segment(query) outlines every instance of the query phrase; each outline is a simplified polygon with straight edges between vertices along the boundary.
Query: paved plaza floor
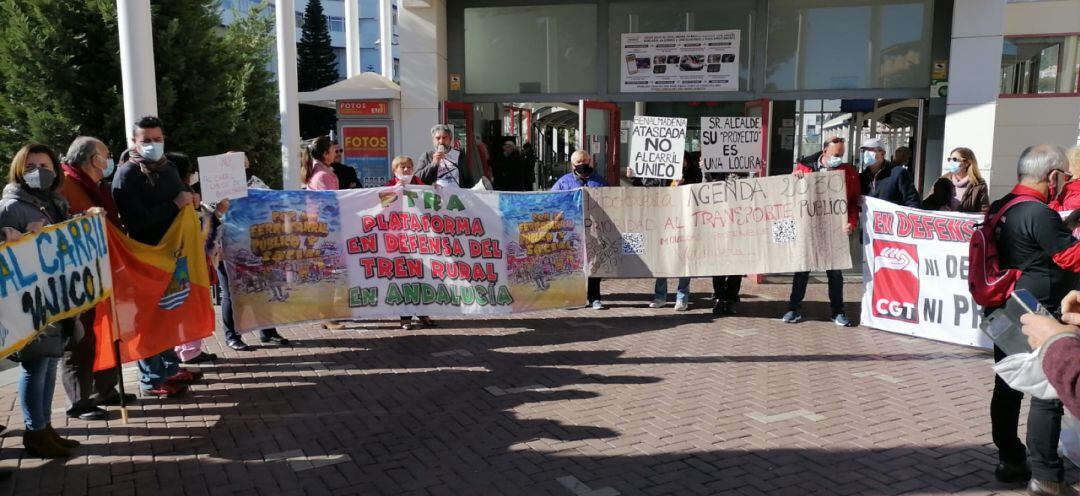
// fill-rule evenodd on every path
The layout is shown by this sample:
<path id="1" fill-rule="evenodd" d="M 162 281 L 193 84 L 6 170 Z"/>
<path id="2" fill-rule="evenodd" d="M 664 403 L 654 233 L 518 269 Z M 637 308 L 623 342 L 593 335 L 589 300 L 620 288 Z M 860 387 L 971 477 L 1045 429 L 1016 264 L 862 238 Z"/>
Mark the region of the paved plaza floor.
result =
<path id="1" fill-rule="evenodd" d="M 781 324 L 788 286 L 745 284 L 740 316 L 715 318 L 710 312 L 708 279 L 698 279 L 690 312 L 647 308 L 653 281 L 604 281 L 607 310 L 571 309 L 484 319 L 441 319 L 438 329 L 398 330 L 396 319 L 350 322 L 347 330 L 329 331 L 313 324 L 283 328 L 293 347 L 264 347 L 243 354 L 225 349 L 219 335 L 206 343 L 222 357 L 184 398 L 143 401 L 131 409 L 131 421 L 84 422 L 63 417 L 66 400 L 58 383 L 53 419 L 57 430 L 84 443 L 69 460 L 22 459 L 22 420 L 13 383 L 0 387 L 0 422 L 10 427 L 0 440 L 0 469 L 16 471 L 16 478 L 0 485 L 0 495 L 285 495 L 370 494 L 437 495 L 542 494 L 582 496 L 653 494 L 1018 494 L 1022 487 L 1001 485 L 992 478 L 997 455 L 990 439 L 989 404 L 993 379 L 988 352 L 861 328 L 839 328 L 828 322 L 823 285 L 811 285 L 804 324 Z M 862 285 L 847 284 L 847 301 L 856 302 Z M 849 316 L 858 317 L 858 303 L 849 303 Z M 129 390 L 135 388 L 133 370 L 126 377 Z M 1070 481 L 1080 472 L 1069 466 Z"/>

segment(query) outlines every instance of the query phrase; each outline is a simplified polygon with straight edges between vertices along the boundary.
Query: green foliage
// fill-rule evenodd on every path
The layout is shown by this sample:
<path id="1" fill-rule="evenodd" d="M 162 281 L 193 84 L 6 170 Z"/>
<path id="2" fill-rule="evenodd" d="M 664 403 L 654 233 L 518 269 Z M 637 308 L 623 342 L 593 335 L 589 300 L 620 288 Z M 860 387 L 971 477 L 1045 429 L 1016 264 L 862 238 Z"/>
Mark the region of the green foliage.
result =
<path id="1" fill-rule="evenodd" d="M 305 12 L 300 41 L 297 46 L 297 78 L 299 91 L 313 91 L 337 82 L 338 78 L 338 67 L 331 43 L 331 39 L 321 0 L 309 0 Z M 300 130 L 302 138 L 309 139 L 326 134 L 337 126 L 335 110 L 305 105 L 300 106 Z"/>
<path id="2" fill-rule="evenodd" d="M 102 138 L 116 157 L 126 147 L 129 130 L 124 129 L 124 121 L 116 7 L 114 0 L 0 0 L 0 13 L 6 20 L 0 28 L 0 127 L 0 156 L 7 158 L 28 141 L 49 143 L 59 153 L 64 153 L 71 140 L 80 134 Z M 276 87 L 267 69 L 273 44 L 272 20 L 259 8 L 227 28 L 221 28 L 217 0 L 161 0 L 152 2 L 158 109 L 165 126 L 167 149 L 195 156 L 209 155 L 239 149 L 251 152 L 260 167 L 256 173 L 266 181 L 280 185 L 280 154 L 276 108 Z"/>

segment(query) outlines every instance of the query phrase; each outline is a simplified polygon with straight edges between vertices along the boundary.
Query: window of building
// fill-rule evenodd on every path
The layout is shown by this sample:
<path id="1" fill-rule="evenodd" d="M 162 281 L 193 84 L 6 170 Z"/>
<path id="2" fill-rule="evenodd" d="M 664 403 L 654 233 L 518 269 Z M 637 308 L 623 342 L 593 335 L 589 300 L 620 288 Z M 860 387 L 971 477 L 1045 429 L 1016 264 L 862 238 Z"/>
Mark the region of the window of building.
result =
<path id="1" fill-rule="evenodd" d="M 751 50 L 751 23 L 755 0 L 727 0 L 720 2 L 713 0 L 684 0 L 677 2 L 636 1 L 613 1 L 610 5 L 608 27 L 609 38 L 608 55 L 608 90 L 615 93 L 621 90 L 620 76 L 624 61 L 622 54 L 622 34 L 629 33 L 727 30 L 739 28 L 741 37 L 739 51 L 739 89 L 744 90 L 748 89 L 749 66 Z"/>
<path id="2" fill-rule="evenodd" d="M 924 88 L 929 86 L 931 34 L 934 0 L 771 0 L 769 4 L 766 81 L 766 89 L 770 91 L 797 90 L 886 88 Z"/>
<path id="3" fill-rule="evenodd" d="M 328 29 L 332 32 L 345 32 L 345 21 L 343 17 L 331 16 L 327 16 Z"/>
<path id="4" fill-rule="evenodd" d="M 464 9 L 465 72 L 470 75 L 465 84 L 466 93 L 473 94 L 502 93 L 596 93 L 596 42 L 597 6 L 593 4 L 562 4 L 557 5 L 471 8 Z"/>
<path id="5" fill-rule="evenodd" d="M 1069 35 L 1005 37 L 1003 49 L 1000 93 L 1004 95 L 1029 95 L 1074 94 L 1080 93 L 1080 34 Z"/>

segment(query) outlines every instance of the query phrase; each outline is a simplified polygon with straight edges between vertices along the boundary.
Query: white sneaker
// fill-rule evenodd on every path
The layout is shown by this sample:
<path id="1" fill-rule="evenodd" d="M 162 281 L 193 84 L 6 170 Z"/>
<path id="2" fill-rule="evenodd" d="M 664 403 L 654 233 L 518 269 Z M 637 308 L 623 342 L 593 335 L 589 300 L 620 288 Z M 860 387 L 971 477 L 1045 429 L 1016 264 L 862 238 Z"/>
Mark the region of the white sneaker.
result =
<path id="1" fill-rule="evenodd" d="M 594 300 L 590 307 L 594 310 L 602 310 L 606 308 L 603 303 L 599 300 Z"/>
<path id="2" fill-rule="evenodd" d="M 649 304 L 649 308 L 661 308 L 665 306 L 666 304 L 666 300 L 660 299 L 655 299 Z"/>
<path id="3" fill-rule="evenodd" d="M 688 309 L 688 305 L 687 303 L 682 301 L 677 301 L 674 307 L 675 312 L 676 311 L 687 311 Z"/>

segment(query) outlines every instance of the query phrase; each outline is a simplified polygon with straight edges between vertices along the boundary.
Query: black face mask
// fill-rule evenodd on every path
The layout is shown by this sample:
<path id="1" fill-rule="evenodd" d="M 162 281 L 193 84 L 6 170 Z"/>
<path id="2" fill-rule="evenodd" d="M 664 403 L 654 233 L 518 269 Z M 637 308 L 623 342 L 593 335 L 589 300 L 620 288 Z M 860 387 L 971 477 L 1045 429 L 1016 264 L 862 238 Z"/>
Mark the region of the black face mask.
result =
<path id="1" fill-rule="evenodd" d="M 591 175 L 593 171 L 592 167 L 588 165 L 580 165 L 574 167 L 574 172 L 579 176 L 583 176 L 587 177 Z"/>

